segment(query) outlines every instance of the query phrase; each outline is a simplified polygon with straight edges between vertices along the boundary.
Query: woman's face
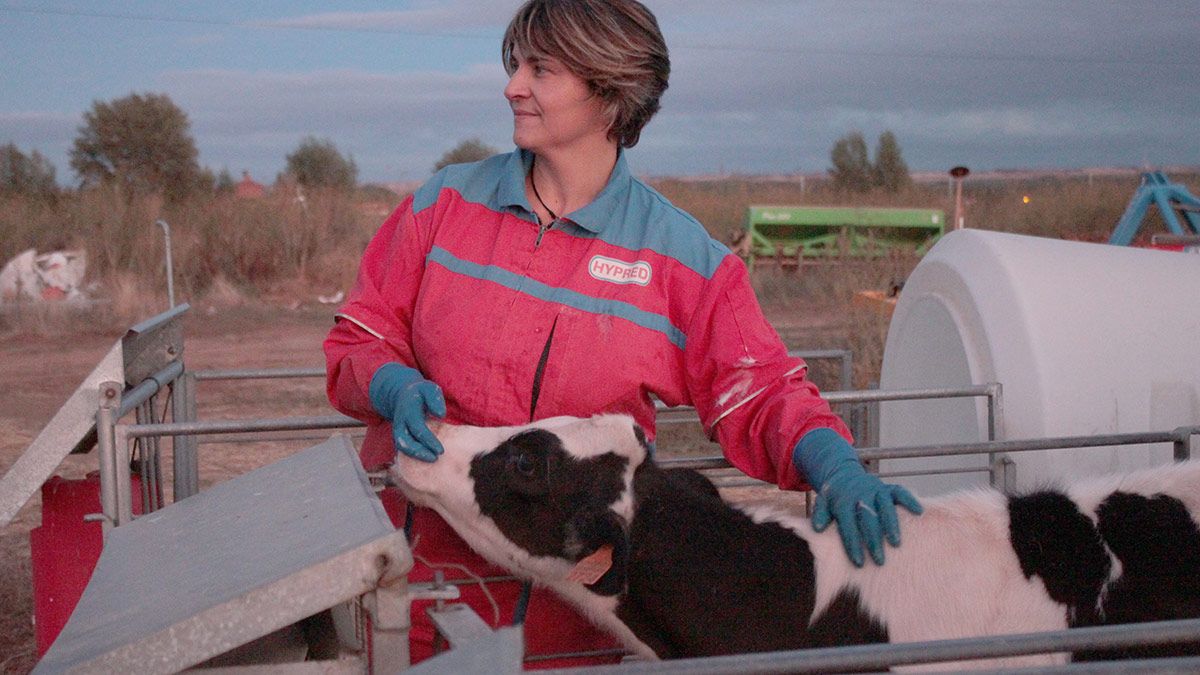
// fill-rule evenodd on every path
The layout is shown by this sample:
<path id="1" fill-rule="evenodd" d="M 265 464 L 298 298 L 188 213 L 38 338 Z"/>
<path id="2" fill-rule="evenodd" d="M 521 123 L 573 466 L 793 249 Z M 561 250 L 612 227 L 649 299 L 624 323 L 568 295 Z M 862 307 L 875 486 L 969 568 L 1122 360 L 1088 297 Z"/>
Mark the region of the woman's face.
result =
<path id="1" fill-rule="evenodd" d="M 606 141 L 609 124 L 603 112 L 601 99 L 590 92 L 584 80 L 571 72 L 557 59 L 536 55 L 527 57 L 514 48 L 513 53 L 513 72 L 504 92 L 514 114 L 514 143 L 521 148 L 541 154 L 557 151 L 588 147 L 591 143 Z"/>

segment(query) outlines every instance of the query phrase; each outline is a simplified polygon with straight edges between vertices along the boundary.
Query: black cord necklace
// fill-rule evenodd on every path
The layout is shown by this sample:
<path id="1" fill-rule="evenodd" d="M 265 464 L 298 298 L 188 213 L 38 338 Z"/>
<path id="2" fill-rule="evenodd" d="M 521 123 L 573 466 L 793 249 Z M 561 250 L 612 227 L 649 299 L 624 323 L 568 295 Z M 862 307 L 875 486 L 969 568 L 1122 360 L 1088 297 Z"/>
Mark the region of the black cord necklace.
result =
<path id="1" fill-rule="evenodd" d="M 535 177 L 535 164 L 531 164 L 530 177 L 530 184 L 533 192 L 539 203 L 551 217 L 551 222 L 555 222 L 558 218 L 557 214 L 549 208 L 541 197 L 536 186 Z"/>

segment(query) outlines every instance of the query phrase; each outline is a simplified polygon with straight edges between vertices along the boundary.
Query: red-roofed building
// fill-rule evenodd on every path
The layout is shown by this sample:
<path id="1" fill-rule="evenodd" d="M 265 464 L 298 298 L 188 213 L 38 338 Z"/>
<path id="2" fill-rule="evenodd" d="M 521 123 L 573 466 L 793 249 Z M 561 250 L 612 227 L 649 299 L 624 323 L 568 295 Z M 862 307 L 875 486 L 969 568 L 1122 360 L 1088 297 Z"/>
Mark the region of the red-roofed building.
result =
<path id="1" fill-rule="evenodd" d="M 243 179 L 235 185 L 235 196 L 239 198 L 260 198 L 264 197 L 266 193 L 266 189 L 264 185 L 253 180 L 248 171 L 243 171 Z"/>

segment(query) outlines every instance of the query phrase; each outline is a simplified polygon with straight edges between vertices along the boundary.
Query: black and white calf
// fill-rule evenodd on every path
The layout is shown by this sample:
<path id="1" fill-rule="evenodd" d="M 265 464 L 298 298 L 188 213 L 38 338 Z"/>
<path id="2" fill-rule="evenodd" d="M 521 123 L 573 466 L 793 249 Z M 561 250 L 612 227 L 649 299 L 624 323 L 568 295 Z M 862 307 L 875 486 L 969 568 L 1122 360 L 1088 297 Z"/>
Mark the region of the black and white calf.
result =
<path id="1" fill-rule="evenodd" d="M 815 533 L 804 516 L 779 509 L 739 507 L 725 503 L 708 480 L 693 471 L 663 469 L 648 458 L 643 432 L 627 417 L 609 415 L 589 419 L 557 418 L 522 427 L 492 428 L 442 426 L 437 432 L 447 452 L 433 464 L 400 458 L 393 474 L 411 500 L 436 509 L 483 557 L 557 591 L 641 656 L 669 658 L 881 642 L 901 642 L 1051 630 L 1080 626 L 1200 616 L 1200 461 L 1012 497 L 985 490 L 926 500 L 923 517 L 902 516 L 903 546 L 889 550 L 886 566 L 852 567 L 835 532 Z M 1007 665 L 1059 662 L 1064 654 L 1008 659 Z M 1141 651 L 1135 654 L 1200 653 L 1200 645 Z M 577 564 L 594 567 L 601 557 L 601 576 L 581 579 Z M 1074 654 L 1075 659 L 1133 656 L 1129 654 Z"/>

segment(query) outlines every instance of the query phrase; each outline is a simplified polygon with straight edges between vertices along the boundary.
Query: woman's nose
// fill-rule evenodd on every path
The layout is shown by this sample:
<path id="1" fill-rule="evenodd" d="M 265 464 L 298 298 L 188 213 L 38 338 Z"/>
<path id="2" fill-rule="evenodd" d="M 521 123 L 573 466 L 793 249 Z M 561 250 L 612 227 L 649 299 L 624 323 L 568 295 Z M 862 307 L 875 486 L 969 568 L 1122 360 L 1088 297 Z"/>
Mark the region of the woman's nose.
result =
<path id="1" fill-rule="evenodd" d="M 528 95 L 528 88 L 526 72 L 526 68 L 519 67 L 510 77 L 504 91 L 505 99 L 512 100 L 523 97 Z"/>

